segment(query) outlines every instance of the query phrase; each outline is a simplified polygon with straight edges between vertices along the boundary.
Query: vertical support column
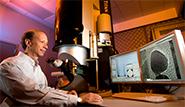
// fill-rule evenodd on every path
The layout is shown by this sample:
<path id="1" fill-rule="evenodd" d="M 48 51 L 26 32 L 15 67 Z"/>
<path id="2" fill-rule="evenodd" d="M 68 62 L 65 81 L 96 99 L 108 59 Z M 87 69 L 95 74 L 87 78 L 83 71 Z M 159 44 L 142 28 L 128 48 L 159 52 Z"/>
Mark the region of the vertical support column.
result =
<path id="1" fill-rule="evenodd" d="M 55 47 L 58 46 L 65 44 L 74 44 L 76 43 L 81 45 L 82 44 L 81 37 L 82 36 L 81 33 L 83 31 L 82 18 L 82 0 L 57 0 L 56 10 L 55 27 Z"/>
<path id="2" fill-rule="evenodd" d="M 113 27 L 112 24 L 111 9 L 110 0 L 100 0 L 100 15 L 98 17 L 98 29 L 99 41 L 98 45 L 101 46 L 111 46 L 113 41 L 112 38 Z"/>
<path id="3" fill-rule="evenodd" d="M 98 60 L 96 58 L 96 90 L 99 90 L 99 78 L 98 65 Z"/>
<path id="4" fill-rule="evenodd" d="M 98 57 L 99 57 L 98 61 L 99 79 L 99 88 L 103 90 L 106 90 L 112 88 L 111 85 L 111 79 L 110 75 L 111 71 L 110 72 L 109 56 L 110 56 L 115 54 L 114 47 L 112 43 L 113 43 L 112 37 L 113 33 L 112 34 L 113 30 L 112 26 L 111 9 L 110 0 L 100 0 L 100 15 L 98 17 L 98 32 L 97 32 L 99 37 L 98 40 Z"/>
<path id="5" fill-rule="evenodd" d="M 84 28 L 83 32 L 82 33 L 83 37 L 82 35 L 82 45 L 88 48 L 91 48 L 88 46 L 90 46 L 89 42 L 90 44 L 89 37 L 90 39 L 89 35 L 90 36 L 89 32 L 94 32 L 93 16 L 93 0 L 82 0 L 82 8 L 83 6 L 82 11 L 82 21 Z"/>

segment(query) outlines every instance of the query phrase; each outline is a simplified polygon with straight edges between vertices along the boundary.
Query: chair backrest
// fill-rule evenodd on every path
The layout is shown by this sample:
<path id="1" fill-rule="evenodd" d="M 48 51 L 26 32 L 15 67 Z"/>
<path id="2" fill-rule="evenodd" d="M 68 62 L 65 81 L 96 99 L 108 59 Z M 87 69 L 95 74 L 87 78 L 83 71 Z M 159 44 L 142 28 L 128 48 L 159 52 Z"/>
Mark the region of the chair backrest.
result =
<path id="1" fill-rule="evenodd" d="M 19 45 L 6 42 L 2 41 L 0 41 L 0 45 L 1 49 L 0 47 L 1 52 L 0 57 L 0 62 L 4 60 L 5 58 L 16 55 L 18 53 L 19 49 Z"/>
<path id="2" fill-rule="evenodd" d="M 3 100 L 7 97 L 0 89 L 0 105 L 3 101 Z"/>

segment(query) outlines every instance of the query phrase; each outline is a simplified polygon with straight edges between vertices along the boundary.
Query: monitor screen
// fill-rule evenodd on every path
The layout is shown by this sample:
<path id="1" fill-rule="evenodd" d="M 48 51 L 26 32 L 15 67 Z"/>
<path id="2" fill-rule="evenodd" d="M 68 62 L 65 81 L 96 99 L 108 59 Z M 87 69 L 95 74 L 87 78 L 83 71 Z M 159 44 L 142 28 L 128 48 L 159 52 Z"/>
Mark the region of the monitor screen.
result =
<path id="1" fill-rule="evenodd" d="M 153 41 L 146 45 L 140 48 L 139 51 L 140 61 L 142 72 L 143 81 L 146 82 L 165 83 L 184 83 L 185 77 L 184 73 L 185 71 L 185 47 L 183 37 L 180 31 L 181 30 L 174 30 L 174 31 L 169 33 L 161 38 L 157 40 Z"/>
<path id="2" fill-rule="evenodd" d="M 135 82 L 141 82 L 141 77 L 139 64 L 137 51 L 132 51 L 130 52 L 122 53 L 115 55 L 109 57 L 111 72 L 111 77 L 112 83 L 118 83 Z"/>

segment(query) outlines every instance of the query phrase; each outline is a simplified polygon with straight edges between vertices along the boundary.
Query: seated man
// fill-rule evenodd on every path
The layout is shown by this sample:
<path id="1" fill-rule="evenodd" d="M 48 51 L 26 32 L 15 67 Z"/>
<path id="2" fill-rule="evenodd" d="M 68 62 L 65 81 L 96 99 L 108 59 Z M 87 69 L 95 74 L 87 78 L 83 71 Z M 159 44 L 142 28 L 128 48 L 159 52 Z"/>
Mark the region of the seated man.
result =
<path id="1" fill-rule="evenodd" d="M 45 33 L 39 30 L 30 30 L 26 32 L 25 32 L 23 36 L 21 41 L 24 52 L 19 52 L 16 56 L 8 58 L 1 62 L 0 67 L 0 89 L 12 99 L 15 101 L 25 104 L 33 105 L 54 106 L 62 107 L 65 106 L 73 106 L 77 105 L 77 102 L 84 103 L 88 103 L 99 104 L 102 102 L 102 98 L 99 95 L 92 93 L 83 94 L 82 96 L 78 97 L 76 91 L 72 90 L 73 91 L 67 91 L 55 89 L 48 86 L 48 83 L 46 77 L 42 71 L 39 65 L 38 60 L 39 57 L 42 57 L 48 48 L 48 39 Z"/>

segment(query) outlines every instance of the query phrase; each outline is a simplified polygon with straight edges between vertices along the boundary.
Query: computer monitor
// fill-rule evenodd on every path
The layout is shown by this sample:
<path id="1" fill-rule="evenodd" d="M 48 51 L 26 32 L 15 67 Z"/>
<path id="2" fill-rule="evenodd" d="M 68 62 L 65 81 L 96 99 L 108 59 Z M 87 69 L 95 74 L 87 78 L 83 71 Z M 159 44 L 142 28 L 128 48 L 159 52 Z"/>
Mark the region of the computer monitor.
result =
<path id="1" fill-rule="evenodd" d="M 127 52 L 114 55 L 109 57 L 111 73 L 111 77 L 112 83 L 130 83 L 132 82 L 137 83 L 142 82 L 141 79 L 140 69 L 139 64 L 138 57 L 138 53 L 135 49 L 134 51 L 131 51 Z"/>
<path id="2" fill-rule="evenodd" d="M 140 61 L 142 72 L 143 81 L 147 83 L 172 83 L 178 84 L 185 83 L 185 46 L 184 42 L 183 37 L 180 30 L 175 30 L 165 35 L 161 38 L 157 40 L 155 40 L 140 48 L 139 51 Z"/>

